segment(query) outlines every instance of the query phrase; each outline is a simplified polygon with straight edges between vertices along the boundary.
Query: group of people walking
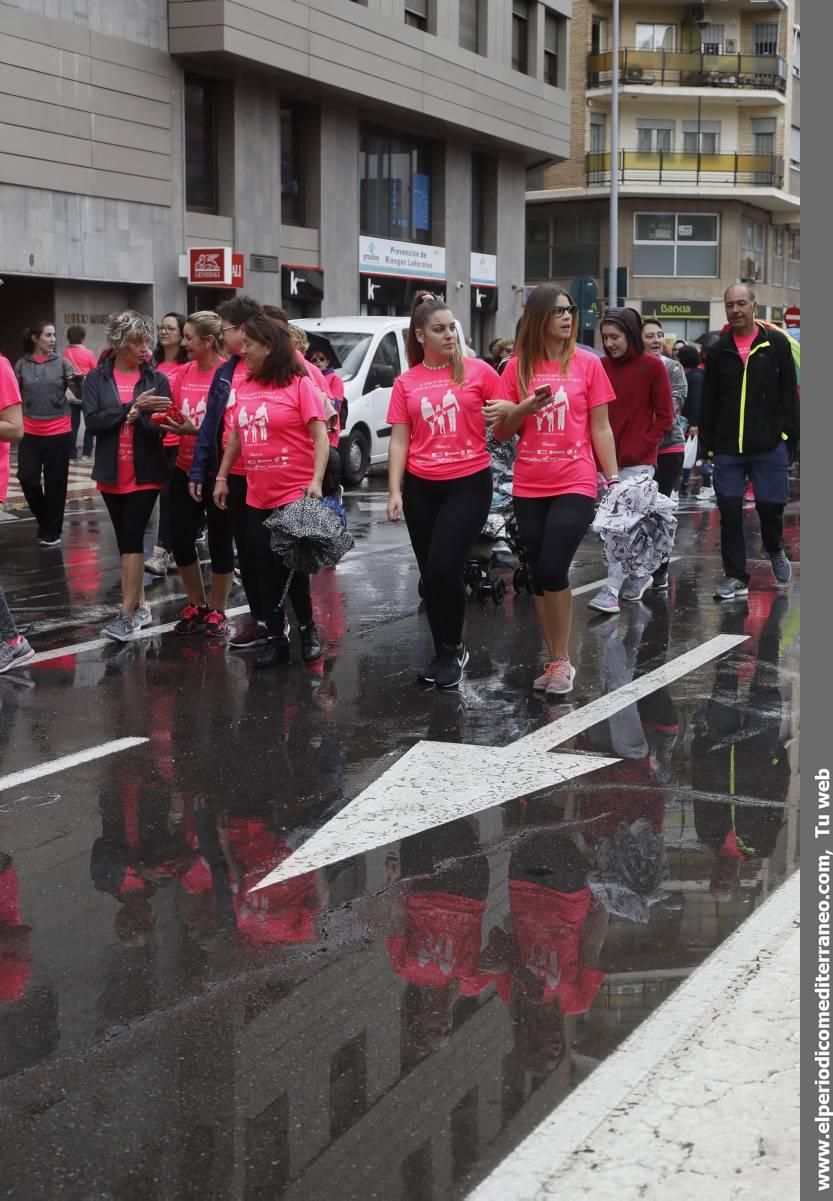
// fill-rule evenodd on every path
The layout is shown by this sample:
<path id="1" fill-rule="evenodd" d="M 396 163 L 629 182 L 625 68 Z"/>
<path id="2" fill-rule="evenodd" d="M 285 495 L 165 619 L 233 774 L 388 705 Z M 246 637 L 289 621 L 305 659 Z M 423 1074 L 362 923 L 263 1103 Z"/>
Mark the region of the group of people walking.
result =
<path id="1" fill-rule="evenodd" d="M 665 356 L 662 326 L 628 308 L 608 309 L 601 323 L 603 357 L 577 344 L 578 308 L 566 288 L 548 283 L 530 292 L 510 356 L 499 361 L 500 370 L 464 352 L 446 300 L 422 292 L 415 298 L 407 340 L 408 368 L 394 383 L 389 410 L 388 519 L 404 518 L 419 567 L 433 653 L 417 678 L 442 689 L 459 685 L 469 656 L 463 637 L 466 602 L 463 567 L 492 503 L 492 474 L 486 436 L 517 443 L 512 505 L 532 578 L 536 615 L 548 657 L 531 687 L 553 697 L 572 691 L 570 565 L 593 519 L 599 489 L 647 474 L 668 497 L 684 488 L 684 401 L 696 373 L 697 402 L 688 419 L 706 461 L 713 463 L 726 577 L 714 595 L 726 600 L 749 592 L 741 509 L 746 478 L 752 477 L 764 544 L 778 585 L 789 582 L 791 568 L 782 544 L 789 453 L 798 436 L 797 379 L 786 337 L 756 322 L 754 296 L 746 284 L 726 291 L 727 328 L 701 371 L 679 347 L 679 362 Z M 145 531 L 157 511 L 158 529 L 148 569 L 162 575 L 175 563 L 187 596 L 175 632 L 257 648 L 258 667 L 288 661 L 291 647 L 283 597 L 288 596 L 299 629 L 302 660 L 309 663 L 322 655 L 308 575 L 289 572 L 271 550 L 266 516 L 305 495 L 320 498 L 333 489 L 343 386 L 323 353 L 288 323 L 285 313 L 244 295 L 228 300 L 216 312 L 166 313 L 155 333 L 150 319 L 130 310 L 110 316 L 107 350 L 95 366 L 55 354 L 55 327 L 44 321 L 27 333 L 25 353 L 14 368 L 0 357 L 0 441 L 19 441 L 18 472 L 44 547 L 60 543 L 69 456 L 75 441 L 68 397 L 80 389 L 87 438 L 95 439 L 94 479 L 110 516 L 121 559 L 122 607 L 103 633 L 124 642 L 152 620 L 144 595 Z M 607 615 L 668 583 L 668 561 L 650 576 L 630 576 L 615 562 L 590 608 Z M 21 662 L 27 653 L 3 601 L 0 605 L 0 672 Z M 234 580 L 235 553 L 251 617 L 232 633 L 225 614 Z M 206 526 L 212 578 L 207 593 L 195 546 Z"/>

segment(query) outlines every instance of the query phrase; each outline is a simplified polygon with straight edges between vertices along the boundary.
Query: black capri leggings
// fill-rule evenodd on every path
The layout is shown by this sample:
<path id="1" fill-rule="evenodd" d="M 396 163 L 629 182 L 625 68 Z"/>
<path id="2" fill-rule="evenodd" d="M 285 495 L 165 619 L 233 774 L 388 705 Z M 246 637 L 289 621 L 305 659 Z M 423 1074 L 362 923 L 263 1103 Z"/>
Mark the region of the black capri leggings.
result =
<path id="1" fill-rule="evenodd" d="M 405 471 L 402 490 L 405 521 L 420 571 L 426 612 L 437 652 L 444 646 L 455 647 L 461 643 L 466 605 L 466 591 L 462 575 L 463 567 L 488 515 L 492 493 L 492 473 L 490 467 L 468 476 L 447 480 L 427 480 Z"/>
<path id="2" fill-rule="evenodd" d="M 170 478 L 169 493 L 172 548 L 177 567 L 188 567 L 197 561 L 196 538 L 205 515 L 207 527 L 209 552 L 212 572 L 219 574 L 230 574 L 234 568 L 233 537 L 233 525 L 229 512 L 218 509 L 214 504 L 210 490 L 204 485 L 203 502 L 195 502 L 188 491 L 188 478 L 182 469 L 175 467 Z"/>
<path id="3" fill-rule="evenodd" d="M 513 507 L 518 526 L 518 533 L 528 556 L 534 593 L 539 596 L 546 592 L 558 592 L 569 587 L 568 574 L 571 563 L 593 518 L 595 503 L 593 498 L 583 495 L 570 493 L 551 497 L 536 498 L 514 497 Z"/>
<path id="4" fill-rule="evenodd" d="M 114 530 L 120 554 L 144 554 L 143 542 L 146 529 L 156 502 L 159 490 L 155 488 L 121 494 L 102 492 L 102 497 L 109 514 Z"/>
<path id="5" fill-rule="evenodd" d="M 673 451 L 657 454 L 657 466 L 655 474 L 655 479 L 659 493 L 667 497 L 671 496 L 672 491 L 678 491 L 683 471 L 684 452 Z"/>
<path id="6" fill-rule="evenodd" d="M 259 609 L 258 619 L 265 621 L 270 637 L 282 637 L 284 625 L 284 606 L 280 602 L 286 585 L 289 572 L 280 559 L 271 551 L 271 531 L 263 525 L 271 511 L 247 506 L 249 546 L 254 570 L 257 578 L 257 601 Z M 299 625 L 304 627 L 314 620 L 309 574 L 296 571 L 291 578 L 288 594 Z"/>

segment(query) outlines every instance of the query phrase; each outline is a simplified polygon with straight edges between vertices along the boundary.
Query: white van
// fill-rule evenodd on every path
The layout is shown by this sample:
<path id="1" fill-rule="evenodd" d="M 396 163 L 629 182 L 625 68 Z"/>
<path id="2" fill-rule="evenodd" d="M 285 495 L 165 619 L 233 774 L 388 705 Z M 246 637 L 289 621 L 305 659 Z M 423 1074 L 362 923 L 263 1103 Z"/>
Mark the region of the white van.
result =
<path id="1" fill-rule="evenodd" d="M 335 317 L 298 319 L 292 322 L 311 333 L 318 332 L 330 341 L 342 364 L 338 374 L 343 378 L 347 408 L 347 423 L 342 430 L 339 449 L 342 465 L 343 481 L 346 486 L 357 486 L 371 467 L 384 467 L 387 462 L 390 428 L 387 422 L 387 413 L 392 387 L 397 376 L 407 368 L 405 342 L 409 321 L 408 317 Z M 462 327 L 457 323 L 461 346 L 465 344 Z"/>

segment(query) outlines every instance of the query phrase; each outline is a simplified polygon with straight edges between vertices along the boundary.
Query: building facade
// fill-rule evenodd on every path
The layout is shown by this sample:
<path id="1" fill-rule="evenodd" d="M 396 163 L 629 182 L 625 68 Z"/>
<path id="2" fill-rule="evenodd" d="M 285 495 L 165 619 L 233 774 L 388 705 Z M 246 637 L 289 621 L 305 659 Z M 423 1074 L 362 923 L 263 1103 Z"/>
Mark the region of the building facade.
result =
<path id="1" fill-rule="evenodd" d="M 621 281 L 628 304 L 662 318 L 667 334 L 690 339 L 724 324 L 723 290 L 737 280 L 749 281 L 757 294 L 761 314 L 780 322 L 786 309 L 800 309 L 800 15 L 798 0 L 738 0 L 709 4 L 644 0 L 622 0 L 620 23 L 620 89 L 619 148 L 614 167 L 619 179 L 619 263 L 628 273 Z M 593 276 L 603 298 L 609 253 L 609 195 L 611 172 L 611 4 L 602 0 L 576 0 L 572 11 L 569 80 L 572 110 L 570 157 L 565 162 L 530 172 L 527 206 L 526 284 L 556 277 L 569 285 L 578 276 Z M 586 339 L 593 338 L 592 317 L 587 317 Z"/>
<path id="2" fill-rule="evenodd" d="M 101 347 L 106 313 L 128 305 L 156 314 L 213 305 L 236 285 L 299 316 L 405 312 L 415 288 L 424 283 L 444 293 L 477 342 L 514 327 L 522 301 L 524 180 L 529 166 L 567 157 L 570 111 L 565 91 L 570 0 L 261 0 L 243 5 L 232 0 L 105 0 L 0 0 L 0 349 L 16 355 L 20 327 L 41 317 L 54 318 L 61 338 L 67 323 L 84 323 L 92 349 Z"/>

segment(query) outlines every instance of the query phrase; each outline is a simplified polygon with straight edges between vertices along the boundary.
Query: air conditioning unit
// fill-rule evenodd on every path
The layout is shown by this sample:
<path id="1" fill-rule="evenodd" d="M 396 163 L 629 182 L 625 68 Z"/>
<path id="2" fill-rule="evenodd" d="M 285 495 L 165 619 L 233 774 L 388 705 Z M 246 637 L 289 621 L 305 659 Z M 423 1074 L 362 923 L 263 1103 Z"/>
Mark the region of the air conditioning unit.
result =
<path id="1" fill-rule="evenodd" d="M 701 4 L 690 4 L 685 12 L 684 19 L 684 23 L 691 23 L 699 25 L 709 23 L 709 18 L 706 6 Z"/>
<path id="2" fill-rule="evenodd" d="M 744 283 L 760 281 L 762 276 L 761 271 L 761 266 L 755 260 L 750 258 L 743 261 L 741 265 L 741 279 Z"/>

